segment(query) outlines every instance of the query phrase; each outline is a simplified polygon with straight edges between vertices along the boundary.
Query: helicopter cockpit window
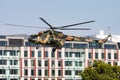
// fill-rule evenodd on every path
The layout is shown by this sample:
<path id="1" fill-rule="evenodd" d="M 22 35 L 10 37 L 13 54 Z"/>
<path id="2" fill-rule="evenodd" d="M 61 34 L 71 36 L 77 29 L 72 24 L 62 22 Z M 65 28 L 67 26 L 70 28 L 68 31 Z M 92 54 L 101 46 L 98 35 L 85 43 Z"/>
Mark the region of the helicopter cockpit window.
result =
<path id="1" fill-rule="evenodd" d="M 48 32 L 44 32 L 41 36 L 41 39 L 44 40 L 48 34 Z"/>
<path id="2" fill-rule="evenodd" d="M 41 39 L 44 40 L 46 38 L 47 34 L 48 33 L 45 33 L 41 35 Z"/>

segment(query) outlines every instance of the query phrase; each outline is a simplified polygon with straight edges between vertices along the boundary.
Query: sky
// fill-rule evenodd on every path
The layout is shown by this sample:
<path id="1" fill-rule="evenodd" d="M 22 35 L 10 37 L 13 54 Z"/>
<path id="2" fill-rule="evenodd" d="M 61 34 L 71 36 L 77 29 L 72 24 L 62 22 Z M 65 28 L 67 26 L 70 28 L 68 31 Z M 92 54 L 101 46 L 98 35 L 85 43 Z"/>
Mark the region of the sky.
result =
<path id="1" fill-rule="evenodd" d="M 99 34 L 100 29 L 101 30 L 104 30 L 105 34 L 110 34 L 108 33 L 115 34 L 119 34 L 120 36 L 120 0 L 0 0 L 0 34 L 4 35 L 18 34 L 36 34 L 40 31 L 46 30 L 47 29 L 39 28 L 32 28 L 28 27 L 28 28 L 13 26 L 5 25 L 3 25 L 7 23 L 12 24 L 23 25 L 32 26 L 36 26 L 50 28 L 46 24 L 39 19 L 39 17 L 41 17 L 43 18 L 49 23 L 53 26 L 57 27 L 66 25 L 71 24 L 88 21 L 95 20 L 95 22 L 87 24 L 80 25 L 78 26 L 74 26 L 77 27 L 89 28 L 92 30 L 83 31 L 79 30 L 75 31 L 76 30 L 66 31 L 61 31 L 65 34 L 72 35 L 77 35 L 82 36 Z M 108 29 L 109 28 L 111 29 Z"/>

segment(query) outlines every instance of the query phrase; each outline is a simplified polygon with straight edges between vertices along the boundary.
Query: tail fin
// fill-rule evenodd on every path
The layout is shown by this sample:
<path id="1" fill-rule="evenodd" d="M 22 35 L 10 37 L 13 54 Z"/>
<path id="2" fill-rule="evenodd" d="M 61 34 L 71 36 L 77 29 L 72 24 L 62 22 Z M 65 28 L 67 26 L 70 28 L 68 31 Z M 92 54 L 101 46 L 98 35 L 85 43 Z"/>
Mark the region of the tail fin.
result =
<path id="1" fill-rule="evenodd" d="M 103 39 L 99 40 L 98 39 L 98 43 L 103 43 L 107 42 L 108 38 L 112 36 L 110 35 L 109 35 Z"/>

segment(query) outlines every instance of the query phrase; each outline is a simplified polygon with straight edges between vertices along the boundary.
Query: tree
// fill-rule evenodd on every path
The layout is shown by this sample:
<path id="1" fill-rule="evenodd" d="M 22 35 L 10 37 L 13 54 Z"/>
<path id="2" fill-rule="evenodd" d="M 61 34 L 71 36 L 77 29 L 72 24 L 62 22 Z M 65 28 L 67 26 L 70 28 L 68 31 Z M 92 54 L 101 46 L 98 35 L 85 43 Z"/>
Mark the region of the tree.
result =
<path id="1" fill-rule="evenodd" d="M 112 66 L 101 61 L 94 61 L 93 65 L 86 68 L 85 69 L 84 71 L 79 74 L 82 76 L 82 80 L 120 80 L 120 67 L 118 66 Z"/>

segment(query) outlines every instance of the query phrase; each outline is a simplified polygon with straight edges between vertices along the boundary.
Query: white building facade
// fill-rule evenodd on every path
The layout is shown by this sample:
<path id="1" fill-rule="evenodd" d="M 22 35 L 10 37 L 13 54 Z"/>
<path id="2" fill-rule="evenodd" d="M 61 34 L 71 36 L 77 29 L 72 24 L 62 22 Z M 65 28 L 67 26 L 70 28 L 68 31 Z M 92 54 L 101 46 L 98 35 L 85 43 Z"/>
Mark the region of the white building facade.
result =
<path id="1" fill-rule="evenodd" d="M 102 60 L 107 63 L 111 65 L 115 65 L 120 66 L 120 44 L 115 42 L 108 42 L 101 45 L 101 44 L 96 43 L 78 42 L 65 42 L 65 44 L 61 50 L 56 50 L 56 52 L 54 53 L 52 53 L 52 48 L 50 47 L 41 47 L 38 49 L 36 49 L 35 45 L 28 42 L 24 37 L 14 36 L 0 36 L 0 80 L 82 80 L 81 76 L 79 74 L 87 67 L 91 65 L 94 60 Z"/>
<path id="2" fill-rule="evenodd" d="M 19 67 L 20 63 L 19 65 L 20 53 L 20 48 L 18 47 L 0 47 L 0 80 L 20 80 L 20 72 L 19 74 L 20 70 L 20 65 Z"/>

